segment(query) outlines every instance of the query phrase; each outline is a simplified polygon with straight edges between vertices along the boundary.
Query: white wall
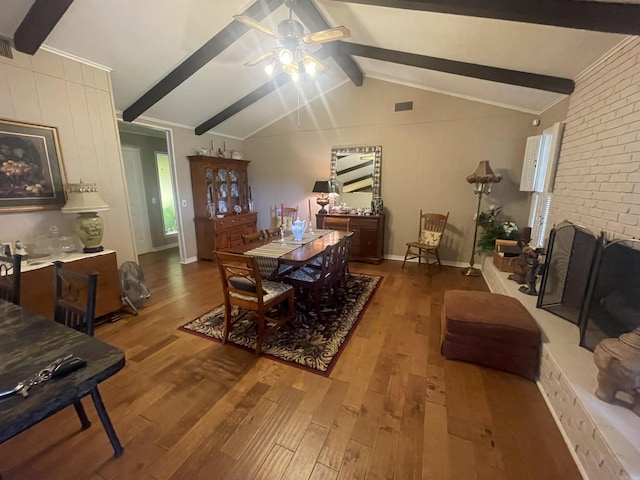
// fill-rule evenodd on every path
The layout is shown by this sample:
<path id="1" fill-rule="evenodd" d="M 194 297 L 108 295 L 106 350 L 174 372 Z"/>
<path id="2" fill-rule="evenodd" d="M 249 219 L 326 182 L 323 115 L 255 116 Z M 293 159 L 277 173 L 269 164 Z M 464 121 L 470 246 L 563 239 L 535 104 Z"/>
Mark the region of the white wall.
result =
<path id="1" fill-rule="evenodd" d="M 134 259 L 134 242 L 125 193 L 121 152 L 119 142 L 109 73 L 105 71 L 47 52 L 41 49 L 33 57 L 14 51 L 14 59 L 0 57 L 0 118 L 57 127 L 66 182 L 75 183 L 81 179 L 87 183 L 97 183 L 102 197 L 112 208 L 99 214 L 105 221 L 105 233 L 103 241 L 105 248 L 116 250 L 119 263 Z M 35 242 L 37 235 L 46 234 L 49 226 L 58 225 L 64 233 L 72 233 L 75 215 L 66 215 L 57 210 L 20 213 L 0 213 L 0 237 L 3 241 L 20 239 L 28 244 Z"/>
<path id="2" fill-rule="evenodd" d="M 415 241 L 419 211 L 450 213 L 448 230 L 443 240 L 442 258 L 450 262 L 468 262 L 472 247 L 474 222 L 477 200 L 472 187 L 465 180 L 466 176 L 474 172 L 480 160 L 489 160 L 493 169 L 505 177 L 483 204 L 497 203 L 523 227 L 528 219 L 529 195 L 518 191 L 526 137 L 537 133 L 531 122 L 536 117 L 530 114 L 418 89 L 367 78 L 362 88 L 345 84 L 303 108 L 300 113 L 301 126 L 297 127 L 297 114 L 293 113 L 245 140 L 245 157 L 250 160 L 249 176 L 261 227 L 269 225 L 269 205 L 279 204 L 281 200 L 287 205 L 297 205 L 307 217 L 307 199 L 311 198 L 314 214 L 319 210 L 311 190 L 316 180 L 329 177 L 331 148 L 339 146 L 382 145 L 382 195 L 387 215 L 386 256 L 404 257 L 406 241 Z M 395 102 L 414 101 L 414 111 L 394 112 Z"/>

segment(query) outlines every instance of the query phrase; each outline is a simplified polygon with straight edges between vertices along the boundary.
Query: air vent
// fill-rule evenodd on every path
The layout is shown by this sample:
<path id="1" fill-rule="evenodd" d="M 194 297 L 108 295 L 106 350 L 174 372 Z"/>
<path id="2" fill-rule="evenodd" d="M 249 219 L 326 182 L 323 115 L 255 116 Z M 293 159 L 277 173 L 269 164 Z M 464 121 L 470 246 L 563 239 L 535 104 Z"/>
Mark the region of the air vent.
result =
<path id="1" fill-rule="evenodd" d="M 10 41 L 2 37 L 0 37 L 0 56 L 4 56 L 4 57 L 12 59 L 13 57 L 12 52 L 11 45 Z"/>
<path id="2" fill-rule="evenodd" d="M 403 102 L 397 103 L 395 105 L 395 112 L 405 111 L 409 111 L 413 110 L 413 104 L 412 100 L 407 102 Z"/>

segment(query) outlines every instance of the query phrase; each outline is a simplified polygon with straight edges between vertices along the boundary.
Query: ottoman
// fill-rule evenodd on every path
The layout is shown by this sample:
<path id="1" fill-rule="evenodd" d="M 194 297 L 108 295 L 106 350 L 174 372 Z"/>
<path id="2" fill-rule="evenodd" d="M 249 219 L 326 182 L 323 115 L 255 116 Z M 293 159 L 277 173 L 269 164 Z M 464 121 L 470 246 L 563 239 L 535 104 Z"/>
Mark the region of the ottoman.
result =
<path id="1" fill-rule="evenodd" d="M 451 290 L 445 292 L 442 313 L 442 340 L 441 351 L 446 358 L 452 360 L 460 360 L 490 367 L 517 374 L 533 380 L 537 376 L 541 343 L 541 332 L 536 322 L 523 305 L 514 297 L 485 292 Z"/>

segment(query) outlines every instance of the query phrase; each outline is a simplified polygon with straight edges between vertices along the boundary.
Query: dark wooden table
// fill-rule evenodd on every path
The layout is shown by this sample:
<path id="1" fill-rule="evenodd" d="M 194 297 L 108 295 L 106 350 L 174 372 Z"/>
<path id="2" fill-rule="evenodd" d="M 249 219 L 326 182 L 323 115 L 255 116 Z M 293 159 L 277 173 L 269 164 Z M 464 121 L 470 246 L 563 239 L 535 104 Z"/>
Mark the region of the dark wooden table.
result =
<path id="1" fill-rule="evenodd" d="M 301 246 L 277 258 L 279 263 L 296 266 L 303 266 L 323 252 L 327 246 L 336 244 L 350 232 L 340 231 L 331 231 L 325 235 Z M 273 238 L 259 242 L 253 242 L 250 244 L 237 246 L 229 249 L 228 252 L 243 254 L 248 251 L 263 245 L 274 242 Z M 291 240 L 294 239 L 290 234 L 284 238 Z"/>
<path id="2" fill-rule="evenodd" d="M 55 360 L 68 354 L 73 354 L 87 361 L 87 365 L 63 377 L 52 379 L 31 388 L 27 397 L 17 394 L 0 399 L 0 444 L 73 403 L 87 394 L 100 383 L 122 369 L 125 363 L 124 352 L 93 337 L 89 336 L 30 312 L 6 301 L 0 300 L 0 391 L 11 389 L 19 382 L 32 376 Z"/>

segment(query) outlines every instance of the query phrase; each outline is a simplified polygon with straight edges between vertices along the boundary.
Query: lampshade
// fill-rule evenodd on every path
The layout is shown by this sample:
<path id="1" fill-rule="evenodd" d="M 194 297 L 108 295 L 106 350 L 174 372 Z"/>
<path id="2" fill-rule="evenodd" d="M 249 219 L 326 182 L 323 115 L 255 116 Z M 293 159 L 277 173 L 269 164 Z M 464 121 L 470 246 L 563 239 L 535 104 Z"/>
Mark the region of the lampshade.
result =
<path id="1" fill-rule="evenodd" d="M 330 182 L 326 180 L 322 180 L 320 181 L 316 181 L 313 188 L 312 192 L 315 193 L 330 193 Z"/>
<path id="2" fill-rule="evenodd" d="M 65 205 L 61 210 L 64 213 L 76 213 L 95 212 L 108 210 L 111 207 L 103 201 L 98 192 L 98 189 L 95 183 L 91 184 L 81 182 L 80 183 L 67 185 L 68 199 Z"/>
<path id="3" fill-rule="evenodd" d="M 499 183 L 502 179 L 502 175 L 494 173 L 489 164 L 489 161 L 480 161 L 479 165 L 474 173 L 466 177 L 467 183 L 479 183 L 483 184 L 492 183 Z"/>

